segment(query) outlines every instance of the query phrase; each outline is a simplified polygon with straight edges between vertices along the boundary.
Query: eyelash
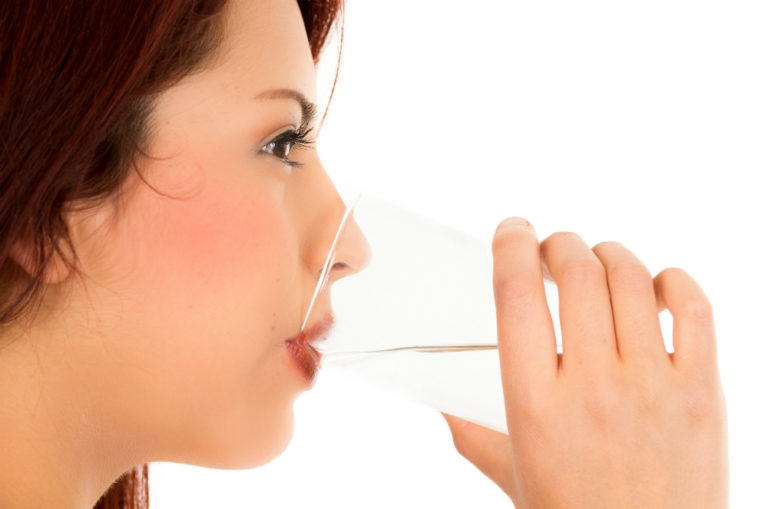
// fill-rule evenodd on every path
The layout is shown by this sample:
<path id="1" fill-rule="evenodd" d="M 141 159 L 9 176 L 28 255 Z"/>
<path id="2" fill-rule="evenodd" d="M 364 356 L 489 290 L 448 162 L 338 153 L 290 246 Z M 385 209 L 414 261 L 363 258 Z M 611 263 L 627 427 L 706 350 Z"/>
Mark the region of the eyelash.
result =
<path id="1" fill-rule="evenodd" d="M 292 167 L 301 167 L 302 163 L 293 160 L 287 159 L 288 155 L 295 148 L 299 149 L 313 146 L 315 141 L 308 138 L 313 129 L 303 124 L 298 130 L 293 129 L 283 132 L 271 140 L 260 149 L 260 151 L 272 156 L 284 163 Z M 276 153 L 275 148 L 279 144 L 284 144 L 288 145 L 287 151 L 283 157 Z M 273 147 L 269 150 L 266 148 L 271 146 Z"/>

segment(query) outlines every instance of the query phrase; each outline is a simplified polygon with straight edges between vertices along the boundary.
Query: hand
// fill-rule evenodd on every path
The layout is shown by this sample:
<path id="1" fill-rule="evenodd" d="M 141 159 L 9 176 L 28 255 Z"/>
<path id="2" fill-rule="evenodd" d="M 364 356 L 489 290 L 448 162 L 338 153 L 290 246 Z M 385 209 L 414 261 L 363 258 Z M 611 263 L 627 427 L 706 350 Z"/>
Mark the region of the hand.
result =
<path id="1" fill-rule="evenodd" d="M 548 508 L 676 508 L 723 508 L 728 506 L 728 479 L 726 406 L 718 374 L 714 325 L 710 303 L 697 283 L 682 269 L 666 269 L 652 279 L 646 267 L 628 250 L 617 242 L 603 242 L 590 249 L 576 233 L 557 232 L 539 244 L 532 226 L 505 221 L 498 227 L 493 242 L 494 270 L 493 276 L 500 360 L 509 436 L 445 414 L 458 451 L 508 494 L 518 509 Z M 542 261 L 558 286 L 563 353 L 559 356 L 542 280 Z M 667 307 L 674 318 L 674 354 L 666 353 L 657 314 Z"/>

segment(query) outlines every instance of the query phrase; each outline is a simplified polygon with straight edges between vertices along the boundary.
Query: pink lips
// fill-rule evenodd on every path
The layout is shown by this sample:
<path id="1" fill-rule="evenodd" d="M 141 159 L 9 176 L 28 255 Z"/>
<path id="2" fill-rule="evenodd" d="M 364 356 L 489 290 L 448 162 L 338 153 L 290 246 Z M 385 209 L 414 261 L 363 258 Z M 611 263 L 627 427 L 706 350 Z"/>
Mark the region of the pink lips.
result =
<path id="1" fill-rule="evenodd" d="M 303 331 L 288 339 L 285 341 L 292 341 L 311 342 L 324 339 L 324 337 L 331 329 L 334 323 L 334 318 L 332 313 L 328 313 L 320 320 Z"/>
<path id="2" fill-rule="evenodd" d="M 308 385 L 311 386 L 315 379 L 322 356 L 309 342 L 325 339 L 325 337 L 332 327 L 334 319 L 332 314 L 328 313 L 324 318 L 301 332 L 285 341 L 292 358 L 304 377 Z"/>

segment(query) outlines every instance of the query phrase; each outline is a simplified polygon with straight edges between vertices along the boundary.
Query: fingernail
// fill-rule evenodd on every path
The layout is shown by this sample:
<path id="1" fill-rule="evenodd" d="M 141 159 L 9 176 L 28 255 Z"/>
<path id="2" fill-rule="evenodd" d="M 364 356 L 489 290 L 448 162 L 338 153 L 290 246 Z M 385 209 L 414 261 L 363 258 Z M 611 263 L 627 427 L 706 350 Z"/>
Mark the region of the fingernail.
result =
<path id="1" fill-rule="evenodd" d="M 530 226 L 530 223 L 522 217 L 517 217 L 513 216 L 506 219 L 501 223 L 499 227 L 502 228 L 510 226 Z"/>

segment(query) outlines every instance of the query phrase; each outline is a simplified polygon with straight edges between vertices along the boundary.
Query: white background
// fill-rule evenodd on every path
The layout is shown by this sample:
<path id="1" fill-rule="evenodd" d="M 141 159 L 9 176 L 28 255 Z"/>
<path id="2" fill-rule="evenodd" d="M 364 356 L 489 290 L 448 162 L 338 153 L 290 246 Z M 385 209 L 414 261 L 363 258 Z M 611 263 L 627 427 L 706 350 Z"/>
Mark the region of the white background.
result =
<path id="1" fill-rule="evenodd" d="M 349 0 L 342 66 L 333 103 L 319 143 L 324 164 L 341 191 L 366 188 L 394 202 L 490 240 L 497 222 L 510 215 L 522 215 L 533 223 L 541 240 L 562 229 L 580 234 L 589 245 L 615 239 L 630 248 L 655 275 L 666 267 L 682 267 L 698 281 L 714 304 L 721 374 L 728 407 L 732 507 L 768 507 L 765 489 L 768 420 L 766 406 L 768 384 L 765 286 L 768 280 L 764 221 L 768 218 L 764 179 L 768 165 L 768 16 L 765 2 L 736 0 L 676 0 L 555 2 L 390 0 L 386 2 Z M 247 471 L 225 471 L 165 463 L 149 466 L 152 508 L 201 507 L 247 508 L 512 507 L 506 495 L 455 452 L 448 429 L 439 413 L 379 391 L 322 374 L 315 388 L 297 398 L 294 440 L 284 454 L 268 465 Z M 336 55 L 330 46 L 321 65 L 320 91 L 327 90 Z"/>

